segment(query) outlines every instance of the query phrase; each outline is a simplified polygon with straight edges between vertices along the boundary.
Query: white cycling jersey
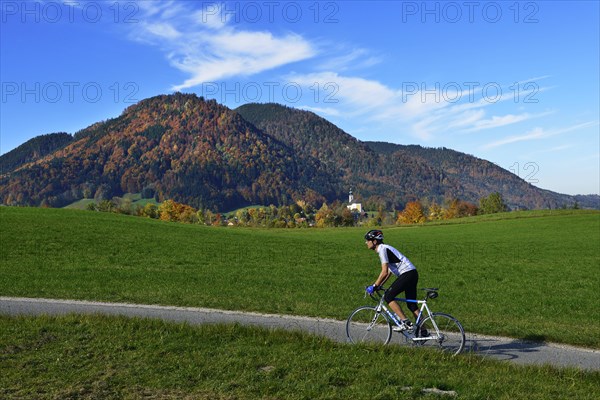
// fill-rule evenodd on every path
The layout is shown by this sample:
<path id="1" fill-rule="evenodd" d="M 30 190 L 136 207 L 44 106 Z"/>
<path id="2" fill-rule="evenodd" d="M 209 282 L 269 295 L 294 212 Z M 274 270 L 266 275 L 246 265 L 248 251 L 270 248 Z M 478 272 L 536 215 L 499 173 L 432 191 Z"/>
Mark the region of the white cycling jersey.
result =
<path id="1" fill-rule="evenodd" d="M 405 256 L 392 246 L 384 244 L 379 244 L 377 248 L 378 253 L 382 264 L 388 263 L 390 271 L 397 276 L 412 270 L 416 270 L 416 267 Z"/>

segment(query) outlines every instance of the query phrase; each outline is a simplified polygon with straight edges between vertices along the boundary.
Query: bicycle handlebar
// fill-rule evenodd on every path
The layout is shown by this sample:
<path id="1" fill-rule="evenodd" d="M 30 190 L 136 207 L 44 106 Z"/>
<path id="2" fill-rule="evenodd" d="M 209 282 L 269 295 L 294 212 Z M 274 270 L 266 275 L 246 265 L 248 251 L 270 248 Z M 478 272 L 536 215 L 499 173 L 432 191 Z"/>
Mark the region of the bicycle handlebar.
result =
<path id="1" fill-rule="evenodd" d="M 387 290 L 381 286 L 376 286 L 378 287 L 374 287 L 374 292 L 372 293 L 368 293 L 367 288 L 365 288 L 365 298 L 367 294 L 368 295 L 375 300 L 379 300 L 382 297 L 380 293 L 379 292 Z M 375 292 L 377 294 L 378 298 L 374 296 Z"/>
<path id="2" fill-rule="evenodd" d="M 365 298 L 367 294 L 372 298 L 375 300 L 379 300 L 383 296 L 378 292 L 382 292 L 388 290 L 382 286 L 376 286 L 378 287 L 374 287 L 374 292 L 372 293 L 368 293 L 365 287 Z M 425 300 L 429 299 L 433 299 L 439 296 L 438 295 L 439 288 L 422 288 L 419 290 L 426 291 L 426 295 Z M 375 297 L 374 294 L 377 294 L 378 297 Z"/>

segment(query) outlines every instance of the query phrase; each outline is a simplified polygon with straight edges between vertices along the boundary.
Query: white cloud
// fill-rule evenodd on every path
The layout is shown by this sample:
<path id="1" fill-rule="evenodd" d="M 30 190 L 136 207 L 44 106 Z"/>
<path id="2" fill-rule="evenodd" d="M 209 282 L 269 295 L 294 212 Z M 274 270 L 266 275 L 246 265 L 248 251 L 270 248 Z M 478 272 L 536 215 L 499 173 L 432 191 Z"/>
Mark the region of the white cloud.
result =
<path id="1" fill-rule="evenodd" d="M 543 139 L 586 128 L 599 124 L 595 120 L 560 129 L 549 130 L 539 127 L 537 127 L 521 135 L 511 136 L 488 144 L 482 147 L 485 149 L 489 149 L 519 142 L 539 139 Z"/>
<path id="2" fill-rule="evenodd" d="M 204 38 L 204 43 L 199 43 L 192 47 L 175 50 L 169 57 L 173 65 L 179 69 L 188 73 L 193 76 L 181 84 L 173 86 L 174 91 L 196 86 L 206 82 L 210 82 L 237 76 L 249 76 L 284 65 L 312 57 L 314 52 L 310 44 L 297 35 L 289 35 L 278 38 L 267 32 L 243 32 L 227 31 Z"/>
<path id="3" fill-rule="evenodd" d="M 470 132 L 485 129 L 495 128 L 512 124 L 526 120 L 530 118 L 530 114 L 524 113 L 519 115 L 509 114 L 502 116 L 492 116 L 491 119 L 475 121 L 472 128 L 465 130 Z"/>
<path id="4" fill-rule="evenodd" d="M 151 24 L 144 23 L 142 29 L 144 29 L 156 37 L 169 40 L 173 40 L 177 39 L 181 37 L 181 33 L 171 25 L 168 23 L 149 23 Z"/>
<path id="5" fill-rule="evenodd" d="M 521 135 L 515 136 L 511 136 L 498 141 L 493 142 L 488 144 L 483 147 L 484 149 L 488 149 L 497 147 L 518 142 L 536 139 L 540 139 L 551 135 L 541 127 L 537 127 Z"/>
<path id="6" fill-rule="evenodd" d="M 203 8 L 199 10 L 192 13 L 192 17 L 195 22 L 202 25 L 207 28 L 214 29 L 218 30 L 226 26 L 234 15 L 230 13 L 224 13 L 222 8 L 224 4 L 215 2 L 211 3 L 203 4 Z"/>
<path id="7" fill-rule="evenodd" d="M 499 98 L 489 99 L 479 86 L 437 84 L 430 86 L 402 83 L 401 87 L 393 87 L 376 80 L 352 75 L 348 71 L 375 65 L 381 61 L 371 51 L 342 44 L 326 44 L 319 51 L 314 43 L 293 32 L 278 34 L 265 30 L 257 31 L 242 28 L 232 23 L 234 13 L 223 9 L 223 3 L 202 3 L 202 9 L 195 8 L 194 3 L 168 1 L 170 2 L 141 2 L 142 22 L 136 26 L 135 39 L 160 47 L 173 67 L 187 74 L 185 81 L 173 85 L 172 90 L 182 90 L 217 81 L 239 77 L 245 78 L 321 55 L 311 66 L 312 71 L 283 74 L 278 77 L 311 89 L 317 84 L 319 88 L 327 88 L 328 100 L 334 100 L 334 104 L 308 104 L 303 108 L 334 117 L 361 118 L 361 122 L 383 126 L 396 131 L 400 130 L 424 141 L 431 141 L 449 132 L 477 132 L 517 124 L 549 113 L 511 112 L 498 113 L 499 105 L 515 99 L 515 95 L 531 99 L 546 88 L 540 88 L 536 82 L 550 77 L 546 75 L 515 82 L 509 86 L 493 85 L 502 94 Z M 516 142 L 545 137 L 551 133 L 539 128 L 518 136 L 508 137 L 483 146 L 488 149 Z"/>
<path id="8" fill-rule="evenodd" d="M 397 93 L 379 82 L 357 77 L 348 77 L 342 76 L 335 72 L 320 72 L 322 73 L 302 74 L 293 74 L 286 77 L 288 81 L 296 83 L 302 86 L 310 87 L 316 84 L 320 87 L 325 87 L 332 84 L 335 88 L 335 92 L 332 96 L 338 103 L 345 113 L 350 113 L 354 115 L 363 115 L 375 112 L 379 112 L 390 104 L 394 104 Z"/>
<path id="9" fill-rule="evenodd" d="M 342 115 L 338 109 L 331 107 L 324 107 L 326 108 L 320 107 L 304 106 L 300 106 L 299 109 L 301 109 L 313 112 L 317 114 L 324 115 L 333 116 L 337 117 Z"/>
<path id="10" fill-rule="evenodd" d="M 492 116 L 492 118 L 484 120 L 484 119 L 475 120 L 470 128 L 463 130 L 466 132 L 474 132 L 486 129 L 490 129 L 504 126 L 528 120 L 534 118 L 540 117 L 551 114 L 551 112 L 545 112 L 537 114 L 524 113 L 516 115 L 512 114 L 508 114 L 503 116 Z"/>
<path id="11" fill-rule="evenodd" d="M 299 35 L 291 33 L 277 36 L 270 32 L 242 30 L 228 25 L 231 13 L 224 15 L 221 8 L 217 3 L 204 5 L 202 10 L 193 10 L 186 2 L 173 3 L 142 2 L 141 10 L 145 12 L 142 24 L 137 24 L 131 36 L 136 40 L 161 47 L 174 67 L 190 75 L 184 82 L 173 86 L 172 90 L 180 90 L 190 88 L 208 82 L 240 76 L 248 76 L 313 57 L 317 52 L 310 43 Z"/>
<path id="12" fill-rule="evenodd" d="M 462 111 L 457 111 L 454 118 L 445 125 L 449 129 L 462 129 L 466 127 L 472 126 L 480 123 L 486 112 L 482 109 L 474 110 L 469 109 Z"/>
<path id="13" fill-rule="evenodd" d="M 449 131 L 472 132 L 496 128 L 513 124 L 550 114 L 551 112 L 533 114 L 528 113 L 497 115 L 486 117 L 486 109 L 497 107 L 500 104 L 513 99 L 512 95 L 507 95 L 492 101 L 470 88 L 458 88 L 453 92 L 436 89 L 425 89 L 415 84 L 402 84 L 402 88 L 393 88 L 378 81 L 352 76 L 345 76 L 335 72 L 328 71 L 315 73 L 290 75 L 285 78 L 309 88 L 316 83 L 322 87 L 327 84 L 335 84 L 337 88 L 335 95 L 339 108 L 344 115 L 351 117 L 361 116 L 367 120 L 385 125 L 393 125 L 397 130 L 401 125 L 403 130 L 424 141 L 433 140 L 438 135 Z"/>
<path id="14" fill-rule="evenodd" d="M 540 76 L 523 80 L 516 82 L 512 85 L 510 86 L 514 88 L 515 85 L 523 86 L 524 85 L 532 85 L 537 86 L 537 81 L 543 80 L 551 77 L 551 75 L 542 75 L 544 76 Z"/>
<path id="15" fill-rule="evenodd" d="M 317 68 L 324 71 L 346 71 L 350 69 L 356 69 L 373 67 L 375 65 L 381 62 L 380 58 L 371 55 L 368 50 L 359 48 L 348 51 L 342 48 L 340 51 L 343 55 L 330 57 L 321 63 Z"/>

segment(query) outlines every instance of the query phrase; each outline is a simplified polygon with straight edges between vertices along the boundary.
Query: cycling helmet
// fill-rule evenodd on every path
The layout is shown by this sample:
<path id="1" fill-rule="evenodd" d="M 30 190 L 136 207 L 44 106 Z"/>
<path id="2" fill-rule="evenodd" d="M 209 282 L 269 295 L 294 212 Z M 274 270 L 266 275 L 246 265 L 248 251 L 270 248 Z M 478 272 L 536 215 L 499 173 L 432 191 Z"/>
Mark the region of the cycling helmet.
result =
<path id="1" fill-rule="evenodd" d="M 383 242 L 383 232 L 379 230 L 371 230 L 365 234 L 365 240 L 376 240 L 380 242 Z"/>

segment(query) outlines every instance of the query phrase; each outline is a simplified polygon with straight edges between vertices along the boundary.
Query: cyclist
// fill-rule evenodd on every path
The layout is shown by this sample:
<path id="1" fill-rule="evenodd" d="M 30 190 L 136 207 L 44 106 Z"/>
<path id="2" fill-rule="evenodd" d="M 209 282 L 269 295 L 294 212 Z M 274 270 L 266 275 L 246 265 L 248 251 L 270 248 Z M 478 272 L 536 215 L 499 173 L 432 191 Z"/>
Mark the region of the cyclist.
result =
<path id="1" fill-rule="evenodd" d="M 364 235 L 368 249 L 378 252 L 381 263 L 381 271 L 374 284 L 367 287 L 367 292 L 371 294 L 385 283 L 389 277 L 393 274 L 397 277 L 390 287 L 385 291 L 384 298 L 391 308 L 401 319 L 401 323 L 399 327 L 394 327 L 394 330 L 399 331 L 410 329 L 413 325 L 403 312 L 399 304 L 394 300 L 400 292 L 405 292 L 405 299 L 416 300 L 417 294 L 418 273 L 415 267 L 406 257 L 393 247 L 384 243 L 383 238 L 383 232 L 379 230 L 371 230 Z M 407 307 L 417 318 L 419 314 L 417 303 L 407 302 Z"/>

